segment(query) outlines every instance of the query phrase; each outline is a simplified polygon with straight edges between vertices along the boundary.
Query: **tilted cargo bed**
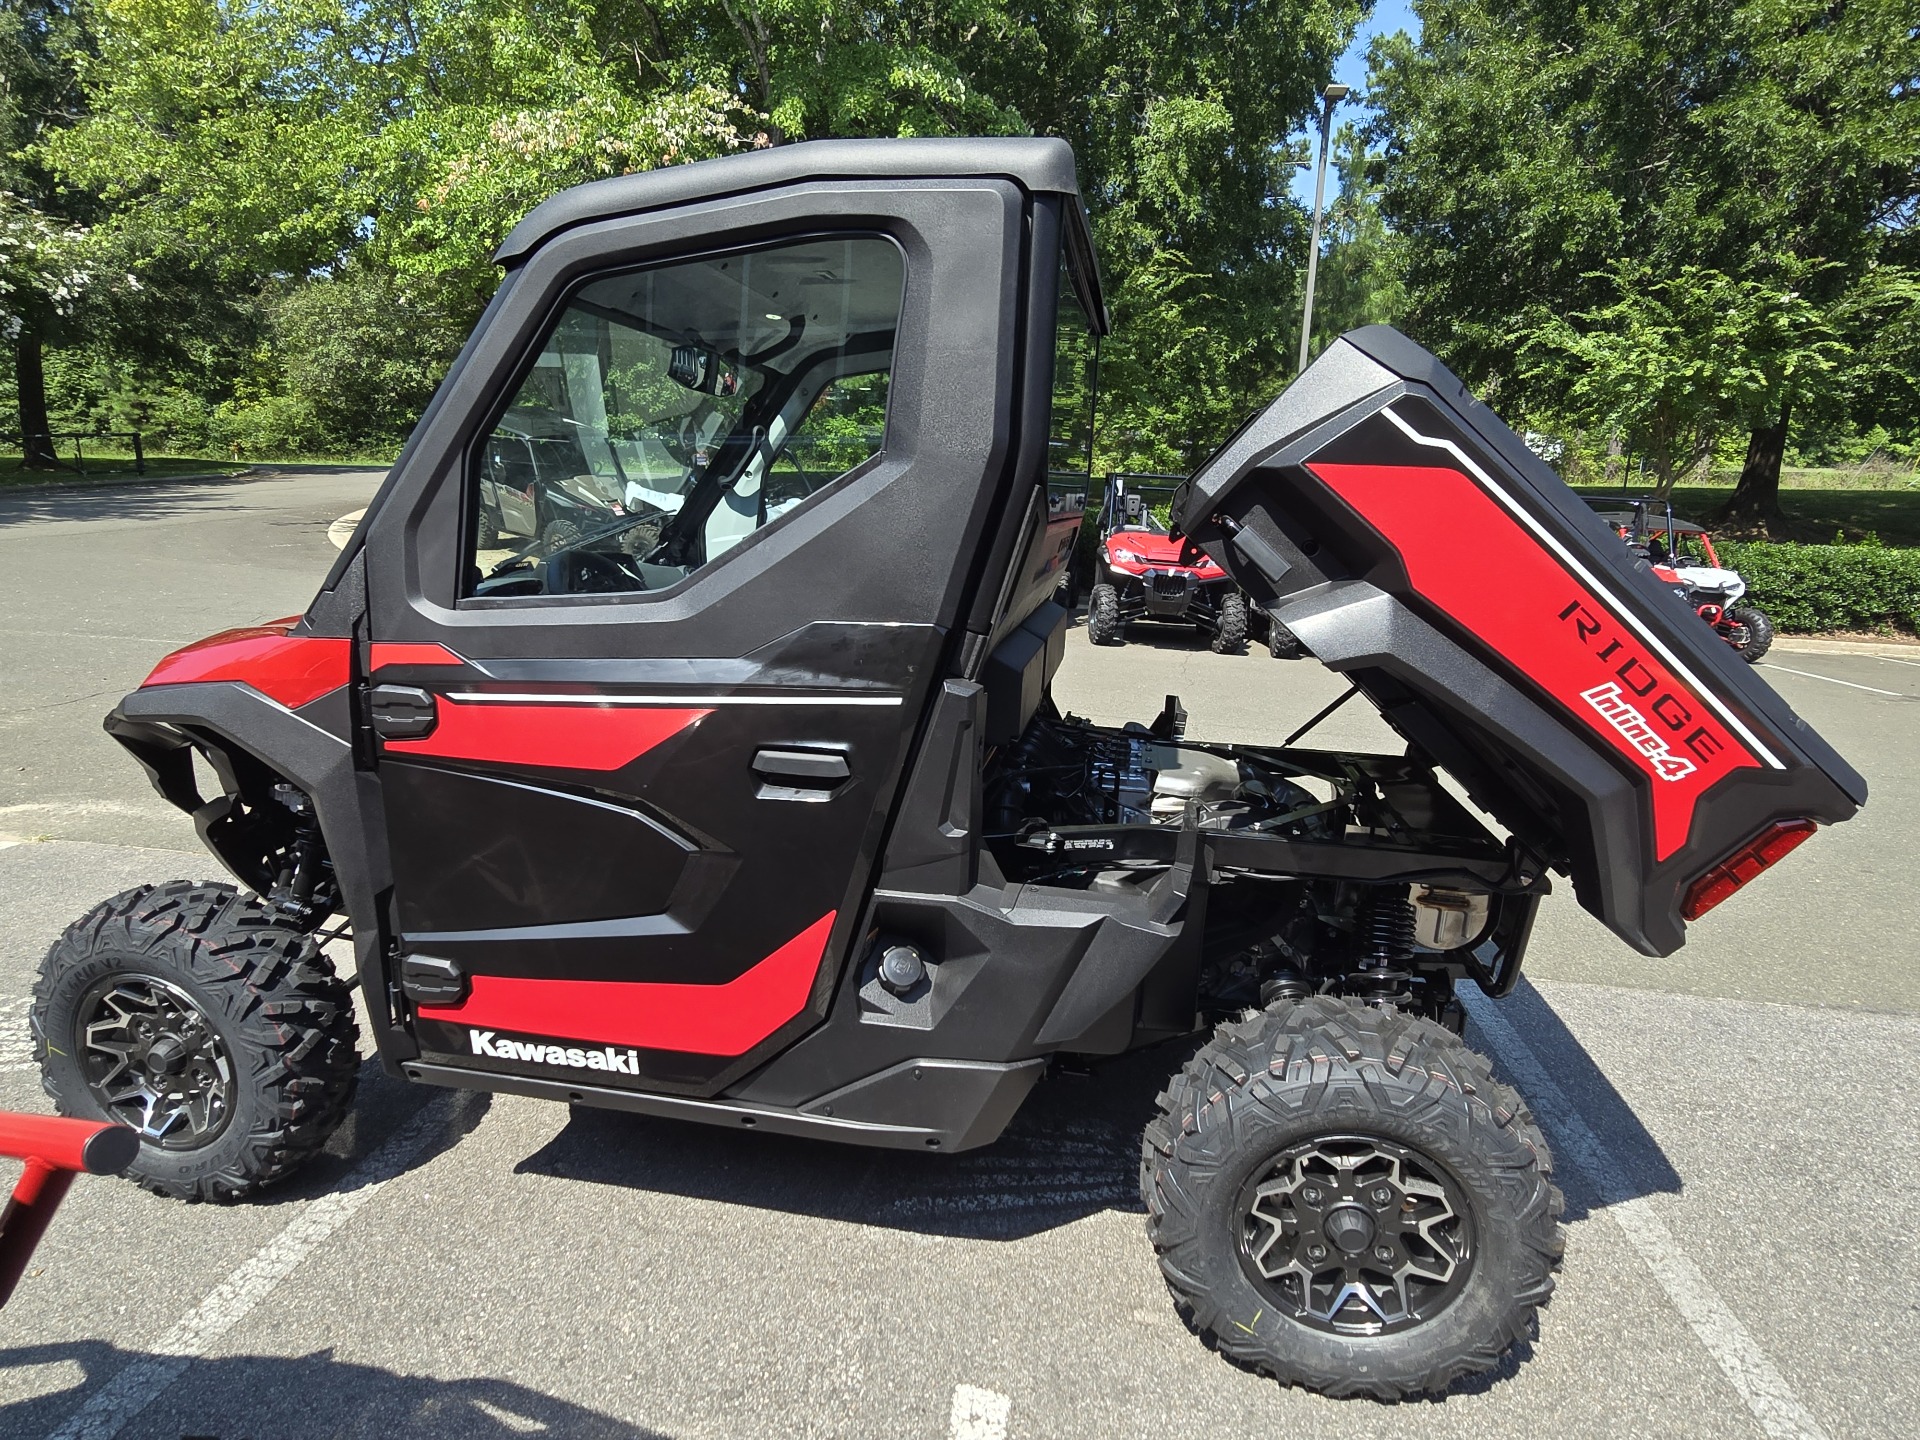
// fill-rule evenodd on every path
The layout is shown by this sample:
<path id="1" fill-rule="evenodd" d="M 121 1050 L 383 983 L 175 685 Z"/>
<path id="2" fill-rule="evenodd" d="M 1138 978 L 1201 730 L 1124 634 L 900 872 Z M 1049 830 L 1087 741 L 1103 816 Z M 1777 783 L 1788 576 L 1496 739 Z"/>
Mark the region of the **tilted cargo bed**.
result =
<path id="1" fill-rule="evenodd" d="M 1197 472 L 1176 504 L 1176 522 L 1326 666 L 1346 675 L 1404 738 L 1449 772 L 1522 843 L 1571 876 L 1581 904 L 1641 953 L 1667 955 L 1684 943 L 1686 924 L 1822 825 L 1847 820 L 1867 798 L 1862 779 L 1491 412 L 1430 354 L 1387 326 L 1347 334 Z"/>

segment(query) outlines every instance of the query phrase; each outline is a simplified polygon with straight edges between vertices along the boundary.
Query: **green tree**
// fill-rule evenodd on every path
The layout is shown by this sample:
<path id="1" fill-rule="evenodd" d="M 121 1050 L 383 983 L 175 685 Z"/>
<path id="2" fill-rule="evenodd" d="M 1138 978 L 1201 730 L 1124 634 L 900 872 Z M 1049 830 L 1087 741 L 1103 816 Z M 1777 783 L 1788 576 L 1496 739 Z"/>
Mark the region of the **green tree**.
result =
<path id="1" fill-rule="evenodd" d="M 421 314 L 467 323 L 498 281 L 489 256 L 508 228 L 541 198 L 578 181 L 794 140 L 835 136 L 1031 132 L 1063 135 L 1075 143 L 1122 333 L 1105 356 L 1103 460 L 1184 467 L 1278 382 L 1303 253 L 1302 216 L 1287 194 L 1295 132 L 1363 9 L 1365 0 L 1305 0 L 1210 9 L 1161 0 L 1063 0 L 1025 8 L 993 0 L 913 0 L 884 7 L 838 0 L 365 0 L 100 0 L 99 57 L 81 66 L 91 113 L 47 147 L 61 175 L 110 199 L 119 224 L 175 234 L 184 250 L 218 256 L 231 289 L 275 293 L 293 277 L 385 272 Z M 260 397 L 304 382 L 284 366 L 253 387 Z"/>
<path id="2" fill-rule="evenodd" d="M 1843 334 L 1865 278 L 1905 249 L 1920 198 L 1919 30 L 1902 0 L 1637 0 L 1606 9 L 1554 1 L 1419 0 L 1422 38 L 1377 43 L 1372 86 L 1388 157 L 1385 214 L 1406 241 L 1412 325 L 1473 381 L 1515 394 L 1522 408 L 1567 390 L 1565 378 L 1515 364 L 1521 330 L 1541 307 L 1557 314 L 1598 313 L 1613 303 L 1613 262 L 1625 259 L 1664 279 L 1709 272 L 1785 289 L 1804 275 L 1804 296 Z M 1789 384 L 1735 422 L 1753 434 L 1733 512 L 1754 523 L 1778 523 L 1778 468 L 1793 408 L 1809 398 Z"/>
<path id="3" fill-rule="evenodd" d="M 91 40 L 77 8 L 56 2 L 0 8 L 0 333 L 12 348 L 17 414 L 26 464 L 34 466 L 58 465 L 50 435 L 44 367 L 44 346 L 97 277 L 86 250 L 87 222 L 93 216 L 88 197 L 66 195 L 36 158 L 35 148 L 48 132 L 71 123 L 82 105 L 75 68 Z"/>
<path id="4" fill-rule="evenodd" d="M 1755 415 L 1776 413 L 1786 397 L 1832 374 L 1847 354 L 1823 311 L 1795 289 L 1686 266 L 1673 276 L 1660 275 L 1644 264 L 1621 261 L 1603 277 L 1615 294 L 1607 305 L 1566 318 L 1540 310 L 1522 333 L 1520 374 L 1537 392 L 1558 393 L 1557 408 L 1618 430 L 1644 458 L 1662 496 L 1710 455 L 1723 432 Z"/>

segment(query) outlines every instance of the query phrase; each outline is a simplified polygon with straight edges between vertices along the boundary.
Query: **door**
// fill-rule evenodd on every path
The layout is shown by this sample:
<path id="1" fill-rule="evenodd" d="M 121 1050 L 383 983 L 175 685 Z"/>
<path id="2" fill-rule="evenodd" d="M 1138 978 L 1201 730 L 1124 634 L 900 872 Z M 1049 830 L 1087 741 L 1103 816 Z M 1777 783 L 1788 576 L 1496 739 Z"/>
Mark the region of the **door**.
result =
<path id="1" fill-rule="evenodd" d="M 815 220 L 679 239 L 686 221 L 637 220 L 582 274 L 596 243 L 575 235 L 531 261 L 490 313 L 500 384 L 475 381 L 490 335 L 470 344 L 465 379 L 478 392 L 462 446 L 412 500 L 407 523 L 371 527 L 367 704 L 391 858 L 391 907 L 414 1036 L 426 1061 L 587 1085 L 712 1093 L 818 1022 L 853 944 L 888 813 L 1002 476 L 1012 366 L 997 363 L 1019 277 L 1017 189 L 992 180 L 942 187 L 916 203 L 910 185 L 865 197 L 881 214 L 836 205 L 831 229 Z M 973 297 L 952 353 L 927 347 L 919 317 L 948 289 Z M 506 490 L 541 521 L 538 536 L 506 536 L 479 524 L 483 497 Z M 943 444 L 926 402 L 937 389 L 973 408 Z M 963 222 L 931 241 L 915 208 Z"/>

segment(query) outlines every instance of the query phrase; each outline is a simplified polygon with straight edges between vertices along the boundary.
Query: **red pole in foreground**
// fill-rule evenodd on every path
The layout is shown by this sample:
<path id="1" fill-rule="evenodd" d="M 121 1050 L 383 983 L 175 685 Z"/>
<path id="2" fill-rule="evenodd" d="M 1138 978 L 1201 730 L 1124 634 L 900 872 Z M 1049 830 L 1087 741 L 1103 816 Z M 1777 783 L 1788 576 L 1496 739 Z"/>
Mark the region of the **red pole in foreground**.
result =
<path id="1" fill-rule="evenodd" d="M 34 1116 L 0 1111 L 0 1154 L 25 1161 L 25 1167 L 0 1218 L 0 1306 L 6 1304 L 76 1173 L 115 1174 L 125 1169 L 138 1152 L 138 1133 L 126 1126 L 57 1117 Z"/>

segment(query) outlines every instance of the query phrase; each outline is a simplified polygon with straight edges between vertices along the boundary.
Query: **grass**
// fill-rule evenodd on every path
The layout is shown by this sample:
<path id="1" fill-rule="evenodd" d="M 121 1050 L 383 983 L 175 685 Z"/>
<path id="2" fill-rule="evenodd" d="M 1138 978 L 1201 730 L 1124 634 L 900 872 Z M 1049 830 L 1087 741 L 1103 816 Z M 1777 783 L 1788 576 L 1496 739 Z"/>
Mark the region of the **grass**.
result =
<path id="1" fill-rule="evenodd" d="M 1853 543 L 1874 535 L 1888 546 L 1920 547 L 1920 478 L 1908 473 L 1891 474 L 1840 470 L 1785 470 L 1782 476 L 1781 504 L 1795 531 L 1792 538 L 1811 543 L 1833 543 L 1837 534 Z M 1714 483 L 1681 485 L 1673 493 L 1675 516 L 1702 521 L 1731 497 L 1735 476 L 1730 471 L 1723 480 L 1716 474 Z M 1606 485 L 1575 485 L 1581 495 L 1596 497 L 1649 494 L 1651 487 L 1628 490 Z"/>
<path id="2" fill-rule="evenodd" d="M 132 454 L 84 454 L 85 472 L 77 474 L 71 469 L 26 469 L 20 456 L 0 456 L 0 489 L 23 488 L 52 484 L 107 483 L 139 479 L 162 479 L 179 476 L 229 473 L 247 468 L 246 464 L 192 457 L 147 455 L 144 476 L 138 474 Z M 70 455 L 61 457 L 70 463 Z"/>

